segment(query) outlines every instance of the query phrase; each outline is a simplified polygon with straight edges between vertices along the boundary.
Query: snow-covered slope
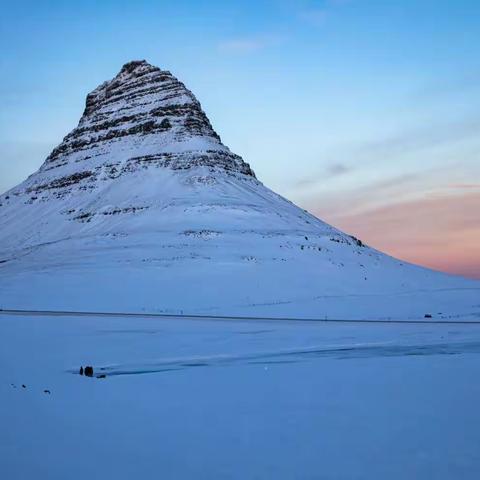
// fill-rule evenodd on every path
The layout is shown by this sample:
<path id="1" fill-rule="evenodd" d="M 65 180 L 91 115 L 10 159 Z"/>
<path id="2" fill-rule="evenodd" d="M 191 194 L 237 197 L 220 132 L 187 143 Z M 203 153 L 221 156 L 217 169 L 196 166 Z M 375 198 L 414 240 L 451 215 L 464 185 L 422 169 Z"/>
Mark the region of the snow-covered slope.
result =
<path id="1" fill-rule="evenodd" d="M 169 72 L 158 69 L 142 60 L 126 64 L 112 81 L 106 82 L 87 96 L 86 109 L 78 125 L 49 156 L 38 172 L 0 197 L 0 308 L 137 311 L 309 317 L 366 318 L 422 318 L 428 313 L 435 317 L 474 317 L 480 310 L 480 283 L 435 272 L 393 259 L 324 223 L 265 187 L 255 176 L 249 165 L 223 145 L 192 93 Z"/>

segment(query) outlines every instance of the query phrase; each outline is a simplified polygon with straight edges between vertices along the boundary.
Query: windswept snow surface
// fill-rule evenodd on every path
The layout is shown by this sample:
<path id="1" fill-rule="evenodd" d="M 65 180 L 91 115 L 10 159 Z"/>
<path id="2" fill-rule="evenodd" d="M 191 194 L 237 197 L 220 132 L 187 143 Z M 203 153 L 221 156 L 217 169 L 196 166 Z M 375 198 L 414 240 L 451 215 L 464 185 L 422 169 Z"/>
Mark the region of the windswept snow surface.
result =
<path id="1" fill-rule="evenodd" d="M 369 324 L 269 321 L 241 321 L 83 317 L 14 316 L 0 313 L 0 478 L 9 480 L 56 479 L 240 479 L 366 479 L 478 479 L 480 474 L 480 384 L 477 380 L 480 363 L 480 325 L 452 324 Z M 78 374 L 79 365 L 93 365 L 95 374 L 107 378 L 87 378 Z"/>

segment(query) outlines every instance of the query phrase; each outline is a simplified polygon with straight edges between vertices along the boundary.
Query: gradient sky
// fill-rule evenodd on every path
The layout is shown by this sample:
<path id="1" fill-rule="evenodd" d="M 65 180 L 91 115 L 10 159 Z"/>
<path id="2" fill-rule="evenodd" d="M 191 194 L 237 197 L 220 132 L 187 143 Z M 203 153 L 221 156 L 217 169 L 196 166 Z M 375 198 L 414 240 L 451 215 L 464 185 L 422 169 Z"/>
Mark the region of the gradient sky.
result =
<path id="1" fill-rule="evenodd" d="M 195 0 L 155 1 L 88 0 L 76 1 L 3 1 L 0 19 L 0 107 L 0 191 L 7 190 L 38 168 L 52 148 L 77 124 L 84 107 L 85 95 L 100 83 L 114 76 L 123 64 L 132 59 L 144 59 L 175 74 L 196 94 L 224 143 L 250 163 L 263 183 L 330 223 L 395 256 L 438 269 L 480 278 L 480 8 L 479 0 L 335 0 L 207 1 Z"/>

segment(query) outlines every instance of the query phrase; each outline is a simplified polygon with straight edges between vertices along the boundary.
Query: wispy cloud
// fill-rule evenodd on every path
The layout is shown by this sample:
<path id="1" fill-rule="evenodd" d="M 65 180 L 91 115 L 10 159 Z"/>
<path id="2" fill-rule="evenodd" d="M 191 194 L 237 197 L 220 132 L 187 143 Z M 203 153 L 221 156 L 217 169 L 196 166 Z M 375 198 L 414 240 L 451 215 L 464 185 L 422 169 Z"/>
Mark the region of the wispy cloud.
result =
<path id="1" fill-rule="evenodd" d="M 322 2 L 309 2 L 310 4 L 298 12 L 298 18 L 303 21 L 313 26 L 323 26 L 330 15 L 338 8 L 351 2 L 353 0 L 325 0 Z"/>
<path id="2" fill-rule="evenodd" d="M 380 180 L 365 182 L 359 185 L 355 184 L 351 187 L 342 188 L 334 191 L 321 191 L 312 193 L 307 201 L 310 207 L 314 209 L 317 204 L 322 206 L 322 212 L 338 219 L 344 215 L 350 216 L 357 215 L 363 215 L 364 213 L 380 207 L 401 201 L 406 201 L 415 198 L 424 194 L 427 188 L 425 184 L 425 177 L 434 176 L 435 172 L 425 171 L 421 173 L 415 172 L 397 174 Z"/>
<path id="3" fill-rule="evenodd" d="M 477 137 L 480 130 L 480 117 L 476 116 L 454 122 L 438 124 L 409 130 L 379 141 L 369 142 L 357 147 L 357 152 L 363 155 L 368 154 L 377 157 L 380 155 L 386 157 L 390 157 L 454 142 L 466 139 L 473 136 Z"/>
<path id="4" fill-rule="evenodd" d="M 238 54 L 242 55 L 249 54 L 284 43 L 288 36 L 276 33 L 268 34 L 249 35 L 226 39 L 220 42 L 217 47 L 220 52 L 231 54 Z M 323 25 L 332 12 L 353 0 L 323 0 L 323 2 L 312 2 L 308 1 L 298 2 L 293 2 L 289 7 L 293 16 L 305 23 L 309 23 L 313 26 L 319 26 Z M 292 31 L 287 29 L 288 33 Z M 299 7 L 299 3 L 303 5 Z"/>
<path id="5" fill-rule="evenodd" d="M 298 18 L 301 20 L 314 26 L 323 26 L 329 14 L 328 8 L 311 8 L 303 10 L 298 13 Z"/>
<path id="6" fill-rule="evenodd" d="M 453 78 L 449 77 L 436 77 L 435 80 L 429 82 L 415 92 L 413 94 L 413 101 L 417 102 L 419 101 L 433 99 L 438 102 L 438 97 L 442 97 L 461 94 L 460 95 L 470 94 L 480 89 L 480 70 L 477 68 L 472 68 L 472 70 L 465 73 L 454 76 Z"/>
<path id="7" fill-rule="evenodd" d="M 320 181 L 327 181 L 333 178 L 341 176 L 349 173 L 354 170 L 354 167 L 340 162 L 336 162 L 328 165 L 322 171 L 315 175 L 311 175 L 296 181 L 295 183 L 295 187 L 302 188 L 313 186 Z"/>
<path id="8" fill-rule="evenodd" d="M 284 37 L 279 35 L 275 35 L 263 35 L 248 37 L 236 38 L 223 41 L 217 45 L 220 52 L 232 54 L 247 54 L 261 50 L 270 47 L 276 46 L 280 44 L 284 41 Z"/>
<path id="9" fill-rule="evenodd" d="M 355 159 L 350 162 L 334 161 L 315 174 L 293 181 L 292 185 L 294 189 L 298 188 L 313 187 L 318 184 L 336 180 L 341 176 L 353 175 L 358 173 L 359 165 L 361 165 L 365 174 L 365 167 L 375 166 L 375 171 L 388 167 L 411 154 L 416 154 L 428 150 L 471 139 L 477 139 L 480 131 L 480 116 L 474 116 L 448 123 L 439 123 L 398 132 L 391 136 L 371 141 L 349 144 L 345 146 L 340 146 L 331 153 L 327 153 L 332 158 L 348 158 Z"/>
<path id="10" fill-rule="evenodd" d="M 329 165 L 326 170 L 327 175 L 331 177 L 342 175 L 352 170 L 352 167 L 346 165 L 342 163 L 336 163 Z"/>
<path id="11" fill-rule="evenodd" d="M 479 190 L 480 192 L 480 183 L 473 184 L 469 184 L 465 183 L 463 184 L 457 184 L 449 185 L 450 190 L 451 189 L 458 190 Z"/>

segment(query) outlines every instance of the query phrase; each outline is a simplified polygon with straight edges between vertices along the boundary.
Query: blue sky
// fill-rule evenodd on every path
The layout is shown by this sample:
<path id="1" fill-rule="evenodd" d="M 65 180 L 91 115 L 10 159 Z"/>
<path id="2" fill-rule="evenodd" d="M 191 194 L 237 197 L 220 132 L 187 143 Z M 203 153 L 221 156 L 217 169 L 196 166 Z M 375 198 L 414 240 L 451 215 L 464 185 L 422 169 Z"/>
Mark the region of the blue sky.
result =
<path id="1" fill-rule="evenodd" d="M 412 0 L 384 1 L 354 0 L 295 1 L 133 1 L 82 1 L 2 2 L 0 80 L 0 191 L 8 189 L 38 168 L 51 149 L 75 126 L 82 112 L 86 94 L 103 81 L 114 76 L 126 61 L 145 58 L 151 63 L 172 71 L 197 95 L 224 143 L 250 163 L 260 179 L 267 185 L 331 223 L 396 256 L 444 270 L 480 277 L 480 2 L 472 0 Z"/>

